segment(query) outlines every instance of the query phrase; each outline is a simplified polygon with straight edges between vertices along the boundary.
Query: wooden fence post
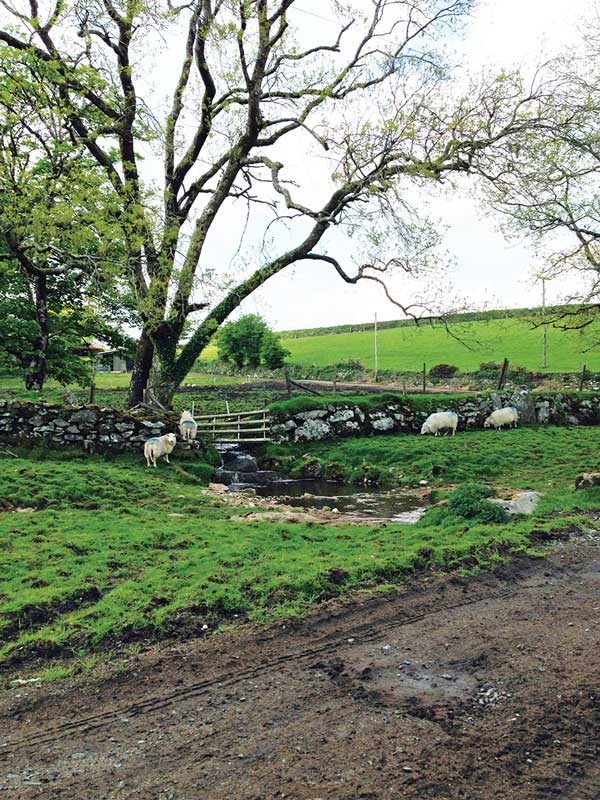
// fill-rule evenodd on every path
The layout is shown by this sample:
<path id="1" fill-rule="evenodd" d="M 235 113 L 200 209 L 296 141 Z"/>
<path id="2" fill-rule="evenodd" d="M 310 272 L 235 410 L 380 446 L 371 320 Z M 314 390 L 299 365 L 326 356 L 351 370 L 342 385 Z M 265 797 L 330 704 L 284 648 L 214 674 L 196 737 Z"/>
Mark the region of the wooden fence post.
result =
<path id="1" fill-rule="evenodd" d="M 423 393 L 426 393 L 427 389 L 426 388 L 426 363 L 423 363 L 422 385 Z"/>
<path id="2" fill-rule="evenodd" d="M 500 390 L 503 388 L 506 377 L 506 372 L 507 374 L 509 362 L 507 358 L 504 358 L 499 377 L 497 389 Z"/>
<path id="3" fill-rule="evenodd" d="M 89 403 L 90 405 L 94 404 L 95 398 L 96 385 L 95 381 L 96 377 L 96 357 L 92 355 L 92 364 L 91 381 L 89 389 Z"/>
<path id="4" fill-rule="evenodd" d="M 582 391 L 586 377 L 586 366 L 584 363 L 580 379 L 579 391 Z"/>
<path id="5" fill-rule="evenodd" d="M 286 370 L 285 373 L 286 385 L 286 389 L 288 398 L 292 397 L 291 396 L 292 388 L 288 370 Z"/>

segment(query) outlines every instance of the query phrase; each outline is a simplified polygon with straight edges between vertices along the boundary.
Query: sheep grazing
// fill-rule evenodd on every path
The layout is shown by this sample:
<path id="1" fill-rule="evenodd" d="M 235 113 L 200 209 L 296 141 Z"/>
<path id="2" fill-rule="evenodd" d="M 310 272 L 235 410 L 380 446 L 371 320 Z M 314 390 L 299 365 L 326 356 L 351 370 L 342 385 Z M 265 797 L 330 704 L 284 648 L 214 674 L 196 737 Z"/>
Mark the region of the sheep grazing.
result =
<path id="1" fill-rule="evenodd" d="M 452 431 L 452 435 L 455 435 L 458 422 L 458 415 L 454 412 L 438 412 L 429 415 L 421 427 L 421 434 L 433 434 L 437 437 L 441 430 L 447 429 Z"/>
<path id="2" fill-rule="evenodd" d="M 183 411 L 179 423 L 179 428 L 181 436 L 184 441 L 196 440 L 198 427 L 190 411 Z"/>
<path id="3" fill-rule="evenodd" d="M 157 459 L 164 456 L 166 462 L 170 463 L 168 457 L 175 447 L 176 441 L 176 434 L 170 433 L 157 437 L 153 437 L 147 440 L 144 445 L 144 455 L 147 461 L 147 467 L 151 462 L 156 469 L 157 463 Z"/>
<path id="4" fill-rule="evenodd" d="M 509 426 L 517 427 L 518 415 L 516 408 L 512 407 L 505 407 L 494 411 L 493 411 L 483 424 L 485 428 L 493 427 L 497 430 L 505 426 Z"/>

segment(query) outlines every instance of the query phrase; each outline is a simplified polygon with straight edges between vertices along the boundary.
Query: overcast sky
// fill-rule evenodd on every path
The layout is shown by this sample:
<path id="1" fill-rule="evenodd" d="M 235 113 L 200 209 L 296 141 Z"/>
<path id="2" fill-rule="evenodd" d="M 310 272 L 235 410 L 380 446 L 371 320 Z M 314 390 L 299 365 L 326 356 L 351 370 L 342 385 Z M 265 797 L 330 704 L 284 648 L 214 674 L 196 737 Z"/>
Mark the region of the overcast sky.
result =
<path id="1" fill-rule="evenodd" d="M 456 294 L 475 304 L 485 304 L 489 307 L 514 307 L 535 305 L 541 300 L 541 288 L 531 280 L 537 264 L 535 254 L 526 241 L 506 241 L 498 230 L 498 219 L 490 217 L 476 200 L 470 197 L 467 186 L 463 192 L 452 191 L 451 197 L 435 199 L 433 209 L 448 228 L 444 241 L 454 261 L 453 284 Z M 592 3 L 588 0 L 480 0 L 468 24 L 456 53 L 456 60 L 477 71 L 489 66 L 534 65 L 562 47 L 577 46 L 585 14 L 589 13 Z M 348 286 L 322 264 L 303 264 L 293 270 L 280 273 L 246 301 L 241 312 L 260 312 L 279 330 L 357 322 L 372 320 L 376 312 L 380 320 L 398 318 L 398 309 L 388 302 L 379 287 L 367 285 Z M 319 0 L 299 0 L 298 23 L 303 17 L 306 24 L 329 25 L 319 13 Z M 404 300 L 408 291 L 399 275 L 390 282 L 393 293 Z M 561 286 L 549 284 L 547 288 L 548 303 L 559 299 Z"/>

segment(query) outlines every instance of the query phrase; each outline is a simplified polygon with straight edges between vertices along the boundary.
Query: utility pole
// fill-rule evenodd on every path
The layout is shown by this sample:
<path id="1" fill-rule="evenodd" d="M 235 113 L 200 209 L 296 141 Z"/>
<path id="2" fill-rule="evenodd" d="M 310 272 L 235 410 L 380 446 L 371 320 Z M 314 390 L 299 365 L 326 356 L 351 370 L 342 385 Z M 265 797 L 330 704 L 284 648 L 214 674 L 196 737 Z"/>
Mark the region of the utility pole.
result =
<path id="1" fill-rule="evenodd" d="M 547 333 L 546 310 L 546 288 L 545 286 L 546 280 L 543 276 L 541 279 L 542 285 L 542 331 L 543 361 L 543 368 L 547 369 Z"/>
<path id="2" fill-rule="evenodd" d="M 374 346 L 375 364 L 375 368 L 374 379 L 376 383 L 378 380 L 378 371 L 379 367 L 378 356 L 378 342 L 377 337 L 378 333 L 377 320 L 377 315 L 375 312 L 374 323 Z"/>

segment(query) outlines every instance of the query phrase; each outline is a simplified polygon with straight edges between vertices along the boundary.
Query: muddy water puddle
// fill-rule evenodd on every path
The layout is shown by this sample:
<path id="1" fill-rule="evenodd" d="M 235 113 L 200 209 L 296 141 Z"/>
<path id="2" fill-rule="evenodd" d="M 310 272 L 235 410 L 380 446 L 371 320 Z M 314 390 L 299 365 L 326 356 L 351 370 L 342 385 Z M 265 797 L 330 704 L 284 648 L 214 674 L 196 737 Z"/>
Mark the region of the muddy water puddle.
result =
<path id="1" fill-rule="evenodd" d="M 429 502 L 421 496 L 401 489 L 382 490 L 376 487 L 363 487 L 320 481 L 299 481 L 278 481 L 262 486 L 254 486 L 257 495 L 284 505 L 309 510 L 325 510 L 336 511 L 347 516 L 388 520 L 396 522 L 409 523 L 417 522 L 429 507 Z M 239 487 L 232 486 L 233 491 Z"/>

